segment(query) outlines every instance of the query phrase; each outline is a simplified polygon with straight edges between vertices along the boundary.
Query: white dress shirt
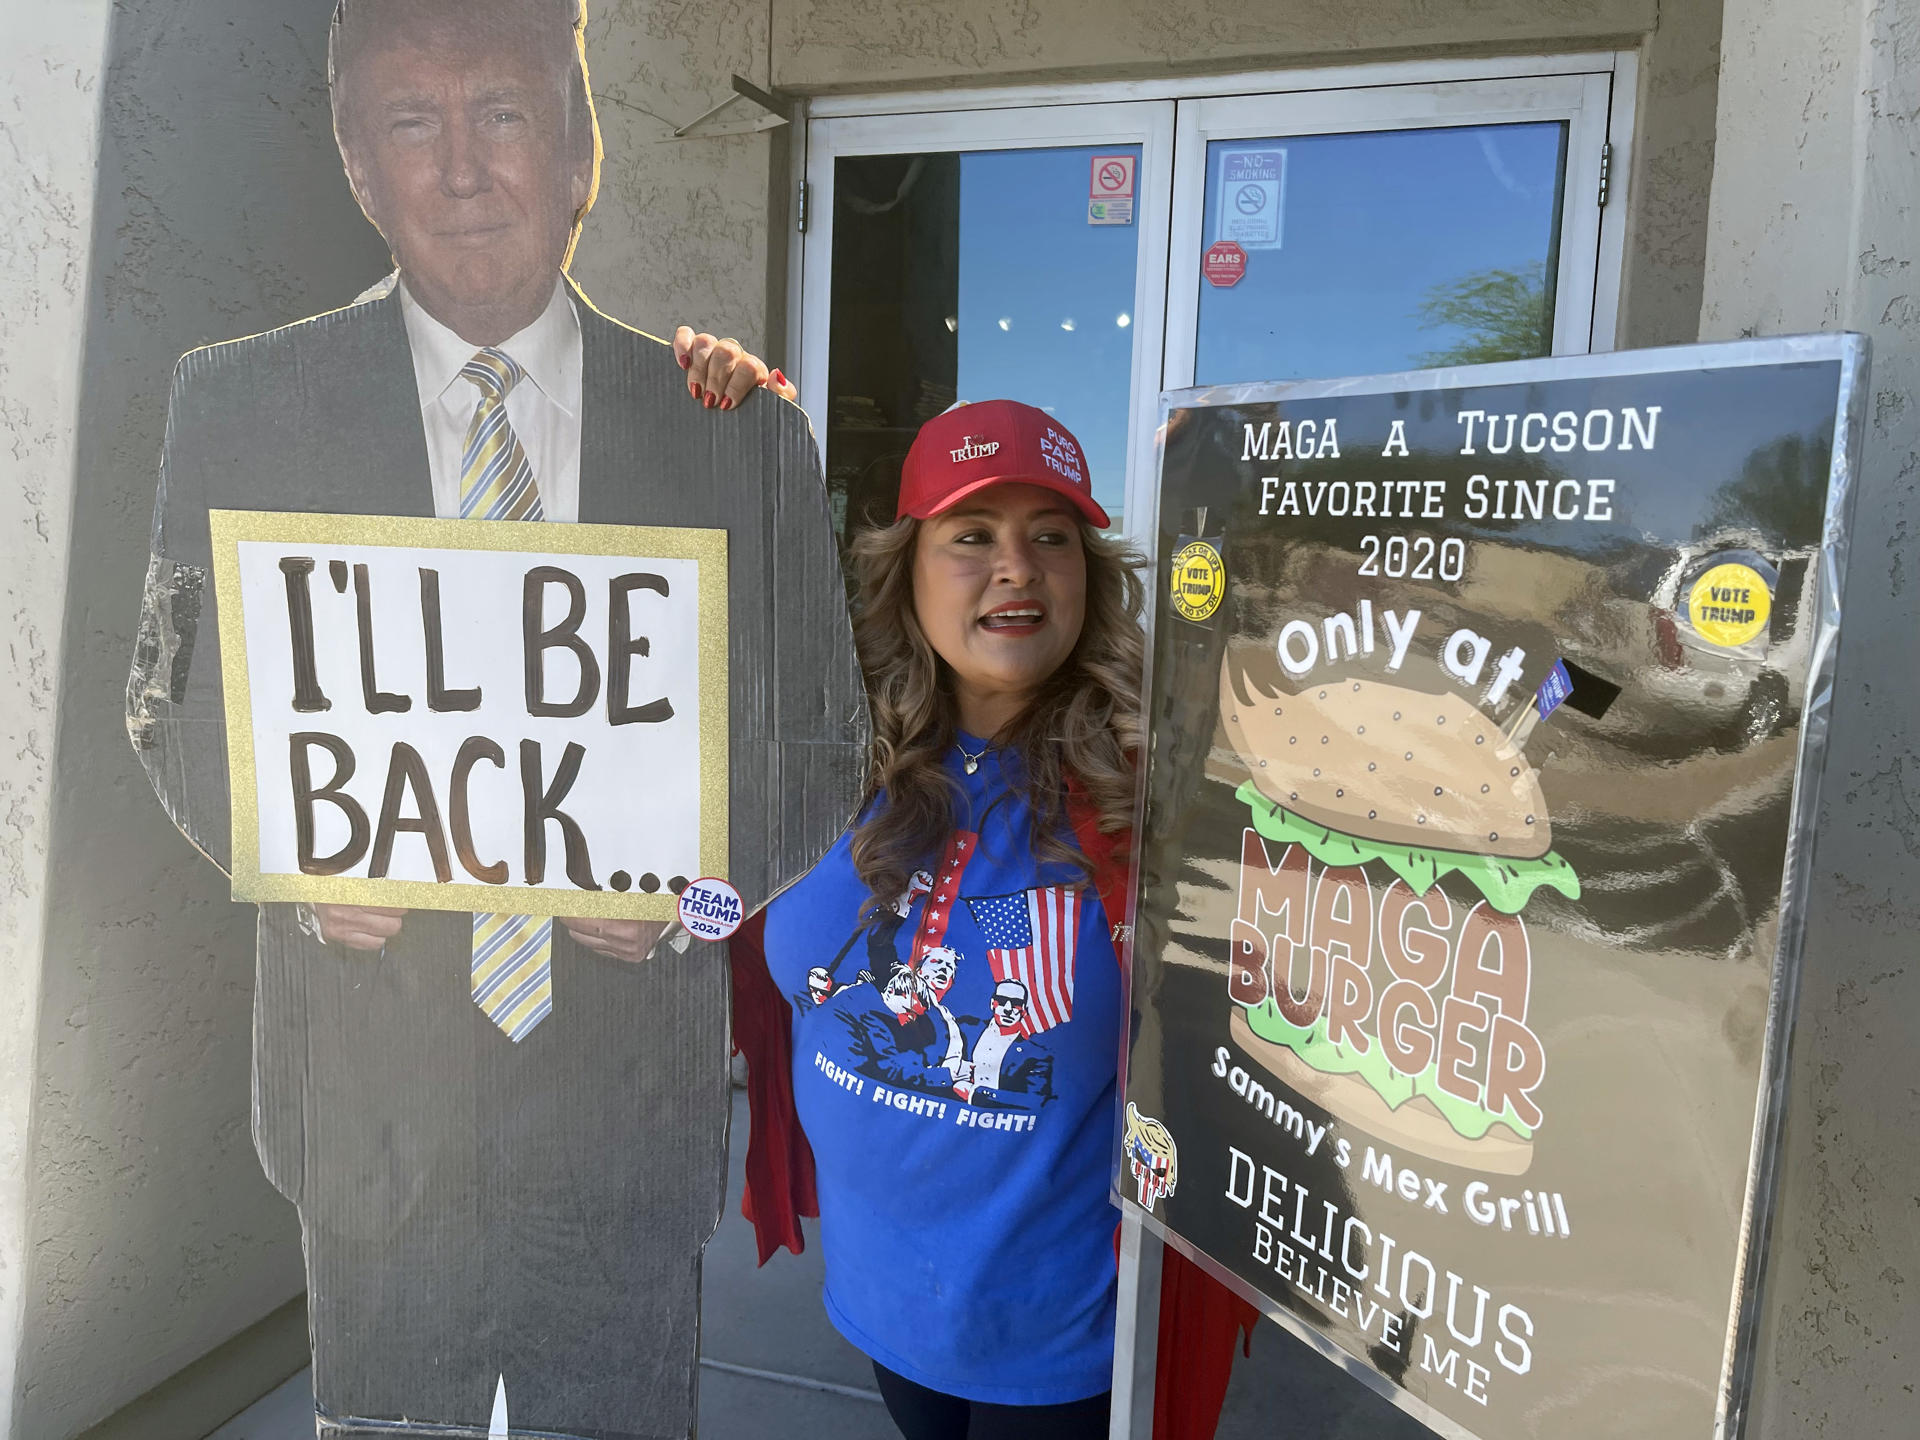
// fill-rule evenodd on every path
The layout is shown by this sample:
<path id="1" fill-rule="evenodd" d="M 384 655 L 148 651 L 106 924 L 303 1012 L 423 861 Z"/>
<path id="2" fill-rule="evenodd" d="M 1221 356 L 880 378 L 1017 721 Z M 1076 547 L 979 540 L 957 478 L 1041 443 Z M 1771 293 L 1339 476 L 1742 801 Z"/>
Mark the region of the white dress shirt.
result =
<path id="1" fill-rule="evenodd" d="M 578 317 L 563 281 L 557 278 L 550 305 L 531 324 L 496 347 L 514 360 L 526 374 L 507 396 L 507 417 L 531 464 L 547 521 L 576 522 L 579 514 L 582 383 L 582 341 Z M 436 516 L 458 518 L 466 436 L 482 392 L 459 373 L 479 350 L 425 311 L 410 294 L 403 278 L 398 286 L 419 392 Z"/>

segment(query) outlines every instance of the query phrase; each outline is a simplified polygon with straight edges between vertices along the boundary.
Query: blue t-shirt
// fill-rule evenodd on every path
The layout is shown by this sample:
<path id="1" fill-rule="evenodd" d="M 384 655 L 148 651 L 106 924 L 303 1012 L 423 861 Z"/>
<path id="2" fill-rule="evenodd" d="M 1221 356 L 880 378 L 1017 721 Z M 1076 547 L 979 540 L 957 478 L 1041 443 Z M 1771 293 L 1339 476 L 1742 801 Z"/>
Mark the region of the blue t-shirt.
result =
<path id="1" fill-rule="evenodd" d="M 1111 1383 L 1115 1306 L 1114 1211 L 1107 1200 L 1121 1023 L 1120 969 L 1099 897 L 1070 867 L 1041 867 L 1032 848 L 1030 811 L 1007 786 L 998 755 L 989 752 L 973 777 L 950 765 L 963 790 L 955 835 L 872 927 L 858 926 L 868 894 L 853 871 L 848 837 L 769 908 L 764 948 L 773 979 L 794 1004 L 794 1099 L 817 1163 L 827 1313 L 845 1338 L 884 1366 L 926 1387 L 987 1404 L 1060 1405 L 1103 1393 Z"/>

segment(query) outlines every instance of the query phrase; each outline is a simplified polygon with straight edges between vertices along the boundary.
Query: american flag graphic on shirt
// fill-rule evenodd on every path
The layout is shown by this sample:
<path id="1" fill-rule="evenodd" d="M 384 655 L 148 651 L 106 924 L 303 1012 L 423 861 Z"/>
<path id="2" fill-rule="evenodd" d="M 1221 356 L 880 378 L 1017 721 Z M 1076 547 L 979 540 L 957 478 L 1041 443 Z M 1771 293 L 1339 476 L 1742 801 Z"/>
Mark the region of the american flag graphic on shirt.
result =
<path id="1" fill-rule="evenodd" d="M 1029 998 L 1024 1025 L 1026 1035 L 1035 1035 L 1071 1020 L 1075 969 L 1075 953 L 1081 901 L 1079 890 L 1057 886 L 989 897 L 967 898 L 965 902 L 988 948 L 988 959 L 996 981 L 1017 980 L 1026 987 Z"/>

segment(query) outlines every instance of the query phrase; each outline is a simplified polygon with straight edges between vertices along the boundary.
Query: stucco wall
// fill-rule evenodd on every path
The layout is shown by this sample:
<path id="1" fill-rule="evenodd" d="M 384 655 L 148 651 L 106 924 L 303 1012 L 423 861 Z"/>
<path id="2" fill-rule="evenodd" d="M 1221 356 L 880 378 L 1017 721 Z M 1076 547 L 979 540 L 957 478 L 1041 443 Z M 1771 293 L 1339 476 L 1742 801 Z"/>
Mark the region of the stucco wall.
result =
<path id="1" fill-rule="evenodd" d="M 96 188 L 92 254 L 72 275 L 86 306 L 77 435 L 69 470 L 56 479 L 72 500 L 64 655 L 41 685 L 57 707 L 46 925 L 39 1030 L 31 1173 L 31 1245 L 14 1436 L 61 1440 L 103 1417 L 297 1294 L 302 1282 L 295 1214 L 262 1178 L 248 1128 L 253 910 L 229 903 L 225 882 L 168 823 L 129 747 L 122 717 L 172 361 L 184 350 L 341 304 L 384 269 L 385 253 L 352 206 L 332 150 L 321 60 L 329 6 L 310 0 L 173 0 L 113 7 L 98 161 L 71 155 L 56 173 L 60 184 Z"/>
<path id="2" fill-rule="evenodd" d="M 731 94 L 732 72 L 765 86 L 768 66 L 768 8 L 763 0 L 721 0 L 694 7 L 651 0 L 589 0 L 589 61 L 607 155 L 600 197 L 581 237 L 573 272 L 600 309 L 666 338 L 680 321 L 763 348 L 768 331 L 769 180 L 774 141 L 764 134 L 674 140 L 671 133 Z"/>
<path id="3" fill-rule="evenodd" d="M 34 1068 L 53 800 L 55 689 L 60 660 L 82 328 L 85 315 L 99 93 L 110 0 L 74 0 L 47 13 L 13 5 L 0 10 L 0 318 L 0 632 L 5 644 L 0 700 L 0 1434 L 9 1434 L 20 1374 L 17 1358 L 27 1312 L 28 1186 Z"/>
<path id="4" fill-rule="evenodd" d="M 1874 342 L 1870 421 L 1857 508 L 1830 761 L 1813 882 L 1804 985 L 1797 1021 L 1783 1179 L 1756 1381 L 1755 1440 L 1836 1440 L 1914 1433 L 1914 1358 L 1920 1354 L 1920 1225 L 1920 967 L 1913 944 L 1920 920 L 1913 882 L 1920 851 L 1920 676 L 1912 662 L 1920 608 L 1914 544 L 1920 536 L 1920 0 L 1727 0 L 1719 150 L 1713 189 L 1703 329 L 1710 338 L 1823 329 L 1864 330 Z"/>
<path id="5" fill-rule="evenodd" d="M 1704 275 L 1710 180 L 1714 163 L 1722 18 L 1722 0 L 1671 0 L 1660 9 L 1657 28 L 1642 39 L 1634 156 L 1623 197 L 1629 213 L 1618 341 L 1623 348 L 1689 343 L 1697 339 Z"/>
<path id="6" fill-rule="evenodd" d="M 1141 75 L 1406 56 L 1444 49 L 1523 52 L 1601 38 L 1638 36 L 1657 27 L 1660 0 L 1276 0 L 961 0 L 945 5 L 903 5 L 890 0 L 774 0 L 775 75 L 782 86 L 812 92 L 937 84 L 964 77 L 975 83 L 1096 73 Z"/>

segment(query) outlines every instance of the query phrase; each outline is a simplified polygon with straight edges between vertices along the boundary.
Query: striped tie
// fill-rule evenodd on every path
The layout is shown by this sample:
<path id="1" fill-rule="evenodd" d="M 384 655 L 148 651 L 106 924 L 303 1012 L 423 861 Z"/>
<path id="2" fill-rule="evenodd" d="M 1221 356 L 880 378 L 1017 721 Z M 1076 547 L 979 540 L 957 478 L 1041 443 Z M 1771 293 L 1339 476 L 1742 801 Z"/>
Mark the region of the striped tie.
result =
<path id="1" fill-rule="evenodd" d="M 504 352 L 487 347 L 477 353 L 461 370 L 461 377 L 478 387 L 481 396 L 468 430 L 463 455 L 460 519 L 540 521 L 545 518 L 533 469 L 511 425 L 506 408 L 506 397 L 526 372 Z"/>
<path id="2" fill-rule="evenodd" d="M 505 398 L 526 372 L 506 353 L 489 347 L 478 352 L 462 369 L 461 376 L 479 389 L 480 398 L 468 430 L 463 456 L 459 517 L 465 519 L 540 521 L 544 516 L 539 490 L 530 462 L 509 420 Z M 551 954 L 553 923 L 551 918 L 504 914 L 474 914 L 472 921 L 470 986 L 475 1004 L 516 1044 L 552 1012 Z"/>
<path id="3" fill-rule="evenodd" d="M 551 950 L 553 922 L 550 918 L 503 914 L 475 914 L 472 918 L 471 994 L 484 1013 L 515 1043 L 521 1040 L 552 1012 Z"/>

